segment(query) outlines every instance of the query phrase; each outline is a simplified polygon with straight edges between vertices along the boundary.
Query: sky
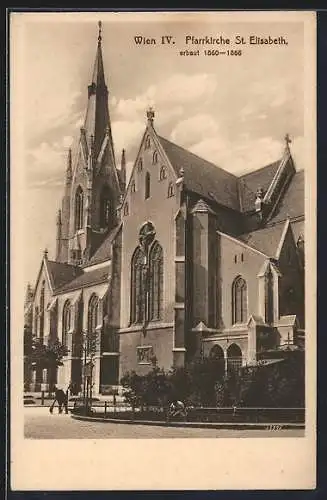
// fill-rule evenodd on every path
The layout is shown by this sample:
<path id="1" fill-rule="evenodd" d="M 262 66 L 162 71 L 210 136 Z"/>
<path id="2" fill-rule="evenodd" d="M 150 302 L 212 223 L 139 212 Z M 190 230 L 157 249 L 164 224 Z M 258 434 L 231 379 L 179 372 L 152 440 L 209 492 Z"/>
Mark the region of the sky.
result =
<path id="1" fill-rule="evenodd" d="M 291 150 L 298 170 L 305 168 L 303 160 L 304 134 L 304 39 L 302 22 L 289 22 L 286 15 L 283 22 L 254 22 L 249 18 L 240 21 L 238 16 L 228 18 L 212 15 L 196 17 L 171 14 L 114 14 L 102 13 L 92 17 L 81 14 L 51 14 L 40 16 L 36 14 L 18 14 L 13 37 L 17 39 L 17 53 L 14 76 L 22 104 L 19 117 L 23 140 L 22 163 L 19 167 L 24 183 L 25 282 L 35 283 L 44 248 L 48 249 L 50 258 L 54 258 L 56 230 L 56 214 L 61 204 L 68 147 L 76 148 L 87 105 L 87 87 L 91 78 L 97 43 L 98 30 L 97 21 L 102 18 L 103 55 L 106 80 L 109 91 L 109 106 L 117 165 L 119 166 L 122 147 L 126 149 L 127 166 L 130 173 L 146 124 L 146 110 L 151 104 L 155 111 L 154 127 L 159 134 L 229 171 L 237 175 L 263 166 L 281 157 L 284 147 L 284 137 L 287 132 L 292 137 Z M 242 45 L 242 56 L 180 56 L 180 50 L 200 48 L 185 45 L 185 36 L 189 34 L 196 37 L 221 35 L 234 39 L 234 35 L 285 36 L 289 45 L 263 46 Z M 136 45 L 133 38 L 138 35 L 160 39 L 164 35 L 174 36 L 175 45 Z"/>

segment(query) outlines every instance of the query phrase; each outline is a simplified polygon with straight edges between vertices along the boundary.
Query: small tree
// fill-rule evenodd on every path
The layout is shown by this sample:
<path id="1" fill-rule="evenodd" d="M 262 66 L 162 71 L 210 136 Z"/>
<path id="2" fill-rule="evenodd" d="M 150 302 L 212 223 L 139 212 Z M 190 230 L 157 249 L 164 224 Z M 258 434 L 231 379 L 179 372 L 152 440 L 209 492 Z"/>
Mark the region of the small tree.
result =
<path id="1" fill-rule="evenodd" d="M 62 358 L 68 354 L 68 349 L 56 338 L 49 342 L 48 344 L 44 344 L 37 336 L 32 339 L 32 344 L 30 353 L 28 356 L 33 369 L 37 371 L 47 369 L 49 378 L 49 388 L 51 391 L 54 385 L 55 385 L 57 368 L 63 365 Z"/>

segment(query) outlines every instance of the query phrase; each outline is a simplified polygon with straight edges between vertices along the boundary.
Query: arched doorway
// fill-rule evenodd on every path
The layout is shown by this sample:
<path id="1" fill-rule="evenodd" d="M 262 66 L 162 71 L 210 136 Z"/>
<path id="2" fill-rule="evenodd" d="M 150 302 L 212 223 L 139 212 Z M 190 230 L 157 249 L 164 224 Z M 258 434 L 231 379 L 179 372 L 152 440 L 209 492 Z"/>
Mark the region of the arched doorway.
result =
<path id="1" fill-rule="evenodd" d="M 242 352 L 240 348 L 237 344 L 233 343 L 228 347 L 227 352 L 227 370 L 229 373 L 232 372 L 236 372 L 241 368 L 242 364 Z"/>
<path id="2" fill-rule="evenodd" d="M 218 345 L 214 345 L 210 351 L 209 355 L 210 361 L 211 359 L 215 366 L 215 370 L 217 374 L 217 378 L 219 378 L 223 376 L 225 372 L 225 365 L 224 352 L 222 348 L 217 344 Z"/>

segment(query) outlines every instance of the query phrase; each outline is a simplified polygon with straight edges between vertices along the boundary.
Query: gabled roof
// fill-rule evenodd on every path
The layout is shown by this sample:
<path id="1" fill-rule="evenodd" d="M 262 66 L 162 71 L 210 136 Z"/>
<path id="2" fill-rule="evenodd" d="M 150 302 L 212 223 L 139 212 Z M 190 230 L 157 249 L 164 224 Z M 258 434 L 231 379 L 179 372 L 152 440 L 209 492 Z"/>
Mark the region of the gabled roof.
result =
<path id="1" fill-rule="evenodd" d="M 118 226 L 108 233 L 108 234 L 98 248 L 89 261 L 88 260 L 87 266 L 92 265 L 103 262 L 110 259 L 112 255 L 112 244 L 115 237 L 119 229 L 120 229 L 120 225 L 118 225 Z"/>
<path id="2" fill-rule="evenodd" d="M 56 289 L 62 286 L 66 283 L 71 282 L 75 278 L 83 272 L 79 267 L 64 263 L 48 260 L 46 262 L 49 275 L 53 288 Z"/>
<path id="3" fill-rule="evenodd" d="M 238 238 L 249 246 L 258 250 L 270 257 L 275 257 L 285 229 L 285 224 L 278 224 L 278 225 L 261 229 L 248 233 L 242 235 Z"/>
<path id="4" fill-rule="evenodd" d="M 178 177 L 180 174 L 180 169 L 184 168 L 184 182 L 187 189 L 203 196 L 208 200 L 212 200 L 221 205 L 236 210 L 240 210 L 238 194 L 238 179 L 232 174 L 177 145 L 160 136 L 157 136 L 169 160 L 175 171 Z"/>
<path id="5" fill-rule="evenodd" d="M 93 285 L 102 283 L 108 281 L 110 268 L 107 266 L 96 269 L 92 271 L 85 271 L 79 276 L 74 279 L 60 288 L 56 290 L 56 294 L 78 289 Z"/>
<path id="6" fill-rule="evenodd" d="M 277 171 L 280 164 L 281 160 L 277 161 L 259 169 L 239 177 L 239 186 L 240 206 L 242 211 L 245 212 L 253 210 L 255 206 L 256 193 L 259 187 L 266 191 L 270 185 Z"/>
<path id="7" fill-rule="evenodd" d="M 269 223 L 275 223 L 280 222 L 288 218 L 291 220 L 299 218 L 304 216 L 305 212 L 305 208 L 304 204 L 305 200 L 304 169 L 295 173 L 286 191 L 283 195 L 282 198 L 278 204 L 274 213 L 272 217 L 270 218 Z"/>

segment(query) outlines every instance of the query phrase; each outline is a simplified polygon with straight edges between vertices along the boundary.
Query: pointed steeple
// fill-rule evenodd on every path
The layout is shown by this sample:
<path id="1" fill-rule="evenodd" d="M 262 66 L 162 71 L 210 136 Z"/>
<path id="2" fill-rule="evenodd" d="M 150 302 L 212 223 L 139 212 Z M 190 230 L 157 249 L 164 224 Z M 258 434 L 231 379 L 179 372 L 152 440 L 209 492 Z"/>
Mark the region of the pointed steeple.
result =
<path id="1" fill-rule="evenodd" d="M 122 187 L 123 190 L 125 190 L 126 184 L 126 164 L 125 149 L 122 150 L 121 162 L 120 175 Z"/>
<path id="2" fill-rule="evenodd" d="M 71 183 L 72 179 L 72 151 L 69 147 L 67 159 L 66 178 L 66 185 Z"/>
<path id="3" fill-rule="evenodd" d="M 88 87 L 88 102 L 84 126 L 83 128 L 87 144 L 90 144 L 90 139 L 92 135 L 94 142 L 93 154 L 95 160 L 98 156 L 108 128 L 109 130 L 109 138 L 112 143 L 108 103 L 108 90 L 105 81 L 104 68 L 102 50 L 102 25 L 99 21 L 99 28 L 97 48 L 96 53 L 91 82 Z"/>

